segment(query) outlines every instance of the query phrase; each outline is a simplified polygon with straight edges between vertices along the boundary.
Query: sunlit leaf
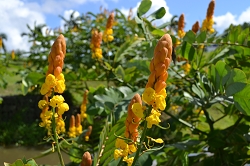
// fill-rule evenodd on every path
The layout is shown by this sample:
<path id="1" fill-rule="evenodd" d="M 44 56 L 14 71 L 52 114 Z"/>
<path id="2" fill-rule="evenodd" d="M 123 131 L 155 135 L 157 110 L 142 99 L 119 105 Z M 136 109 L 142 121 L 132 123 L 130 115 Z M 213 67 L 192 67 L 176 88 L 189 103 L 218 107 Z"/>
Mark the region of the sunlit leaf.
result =
<path id="1" fill-rule="evenodd" d="M 141 18 L 141 16 L 145 14 L 151 7 L 152 3 L 151 0 L 142 0 L 138 9 L 137 12 L 138 17 Z"/>

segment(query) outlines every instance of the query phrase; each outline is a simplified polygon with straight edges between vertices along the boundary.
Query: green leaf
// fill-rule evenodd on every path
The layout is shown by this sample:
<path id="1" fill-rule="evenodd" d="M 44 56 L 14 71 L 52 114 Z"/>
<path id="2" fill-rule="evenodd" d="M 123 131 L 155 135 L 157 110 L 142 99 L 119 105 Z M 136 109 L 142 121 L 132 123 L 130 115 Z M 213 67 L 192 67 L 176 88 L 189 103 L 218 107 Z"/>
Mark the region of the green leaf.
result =
<path id="1" fill-rule="evenodd" d="M 234 98 L 236 108 L 244 114 L 249 116 L 250 114 L 250 84 L 247 84 L 243 90 L 233 95 Z"/>
<path id="2" fill-rule="evenodd" d="M 114 59 L 115 62 L 118 62 L 124 59 L 125 55 L 129 54 L 129 51 L 133 50 L 138 44 L 145 40 L 144 38 L 134 38 L 132 39 L 131 39 L 124 43 L 116 53 Z"/>
<path id="3" fill-rule="evenodd" d="M 152 34 L 157 36 L 161 36 L 160 37 L 164 35 L 166 33 L 164 31 L 159 29 L 154 29 L 156 30 L 151 31 Z"/>
<path id="4" fill-rule="evenodd" d="M 196 37 L 193 31 L 191 30 L 189 30 L 185 35 L 183 39 L 183 41 L 185 41 L 191 44 L 195 42 Z"/>
<path id="5" fill-rule="evenodd" d="M 226 82 L 229 78 L 230 67 L 226 65 L 223 61 L 218 61 L 215 66 L 215 87 L 216 91 L 220 89 L 221 93 L 223 91 L 222 88 L 222 87 Z"/>
<path id="6" fill-rule="evenodd" d="M 27 165 L 28 164 L 31 166 L 37 166 L 37 164 L 34 159 L 28 159 L 27 161 Z"/>
<path id="7" fill-rule="evenodd" d="M 145 14 L 151 7 L 152 3 L 151 0 L 142 0 L 142 1 L 137 11 L 137 15 L 140 19 L 141 17 L 141 16 Z"/>
<path id="8" fill-rule="evenodd" d="M 125 124 L 126 117 L 126 113 L 111 129 L 110 131 L 105 131 L 107 132 L 103 135 L 107 135 L 105 138 L 105 140 L 106 140 L 102 146 L 99 145 L 99 147 L 105 146 L 104 147 L 103 152 L 101 157 L 100 158 L 100 165 L 101 165 L 105 166 L 109 164 L 112 159 L 114 158 L 113 156 L 115 148 L 116 136 L 114 135 L 121 136 L 125 131 L 125 127 L 126 129 L 124 122 Z M 107 140 L 106 137 L 108 138 Z"/>
<path id="9" fill-rule="evenodd" d="M 190 61 L 192 61 L 195 55 L 196 54 L 195 49 L 191 44 L 185 41 L 184 41 L 182 46 L 181 49 L 183 57 L 189 60 Z"/>
<path id="10" fill-rule="evenodd" d="M 13 164 L 10 164 L 10 166 L 24 166 L 25 165 L 21 159 L 17 159 Z"/>
<path id="11" fill-rule="evenodd" d="M 227 47 L 222 50 L 209 61 L 208 64 L 213 64 L 220 60 L 221 59 L 223 59 L 221 58 L 227 56 L 229 51 L 230 51 L 229 47 Z"/>
<path id="12" fill-rule="evenodd" d="M 206 31 L 202 31 L 197 37 L 196 39 L 197 43 L 204 43 L 204 42 L 206 39 Z"/>
<path id="13" fill-rule="evenodd" d="M 230 41 L 230 43 L 235 43 L 236 39 L 234 34 L 235 32 L 234 28 L 229 28 L 231 29 L 228 35 L 228 41 Z"/>
<path id="14" fill-rule="evenodd" d="M 230 96 L 240 91 L 246 86 L 247 80 L 246 75 L 242 70 L 238 69 L 234 68 L 236 69 L 233 69 L 230 73 L 230 75 L 228 81 L 227 81 L 225 89 L 226 89 L 226 93 L 229 97 Z"/>
<path id="15" fill-rule="evenodd" d="M 115 70 L 115 75 L 118 77 L 122 79 L 124 79 L 125 74 L 124 70 L 120 64 Z"/>
<path id="16" fill-rule="evenodd" d="M 43 83 L 45 78 L 43 74 L 36 72 L 32 72 L 28 74 L 26 78 L 26 80 L 27 80 L 33 84 L 34 85 L 39 83 Z"/>
<path id="17" fill-rule="evenodd" d="M 159 19 L 160 19 L 165 15 L 166 11 L 164 7 L 162 7 L 160 8 L 148 16 L 152 18 L 152 20 Z"/>
<path id="18" fill-rule="evenodd" d="M 205 95 L 203 91 L 199 86 L 200 85 L 197 85 L 193 84 L 192 87 L 192 91 L 200 97 L 201 99 L 205 97 Z"/>

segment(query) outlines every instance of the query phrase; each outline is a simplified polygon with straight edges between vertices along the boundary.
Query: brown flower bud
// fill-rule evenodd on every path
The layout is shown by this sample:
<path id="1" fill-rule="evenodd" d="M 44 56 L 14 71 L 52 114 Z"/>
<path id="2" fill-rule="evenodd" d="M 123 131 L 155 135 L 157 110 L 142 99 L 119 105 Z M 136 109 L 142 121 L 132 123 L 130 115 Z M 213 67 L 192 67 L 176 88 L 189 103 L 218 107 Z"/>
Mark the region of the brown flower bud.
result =
<path id="1" fill-rule="evenodd" d="M 114 21 L 114 13 L 112 12 L 109 16 L 108 21 L 107 19 L 106 29 L 111 29 L 113 25 Z"/>
<path id="2" fill-rule="evenodd" d="M 192 27 L 192 31 L 195 33 L 197 33 L 200 28 L 199 23 L 197 20 L 194 25 Z"/>
<path id="3" fill-rule="evenodd" d="M 91 166 L 92 164 L 91 154 L 87 151 L 83 154 L 82 158 L 82 162 L 81 160 L 80 166 Z"/>
<path id="4" fill-rule="evenodd" d="M 215 2 L 216 1 L 212 0 L 209 4 L 209 6 L 207 10 L 207 18 L 210 19 L 212 18 L 214 14 Z"/>
<path id="5" fill-rule="evenodd" d="M 49 65 L 49 67 L 46 75 L 50 74 L 54 74 L 56 77 L 62 72 L 62 68 L 64 63 L 64 60 L 66 52 L 66 44 L 64 36 L 61 34 L 55 41 L 52 46 L 51 49 L 48 59 Z"/>
<path id="6" fill-rule="evenodd" d="M 178 26 L 178 30 L 184 30 L 185 23 L 184 20 L 184 14 L 181 14 L 180 18 L 179 16 Z"/>
<path id="7" fill-rule="evenodd" d="M 70 121 L 70 128 L 76 127 L 75 126 L 75 117 L 76 116 L 72 115 Z"/>

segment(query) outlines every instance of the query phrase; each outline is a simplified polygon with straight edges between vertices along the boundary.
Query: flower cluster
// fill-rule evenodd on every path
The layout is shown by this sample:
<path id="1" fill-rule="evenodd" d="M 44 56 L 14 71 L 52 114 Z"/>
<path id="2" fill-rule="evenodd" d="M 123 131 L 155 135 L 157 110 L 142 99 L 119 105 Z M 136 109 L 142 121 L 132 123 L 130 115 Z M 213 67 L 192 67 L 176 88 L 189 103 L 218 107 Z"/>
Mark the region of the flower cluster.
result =
<path id="1" fill-rule="evenodd" d="M 193 23 L 192 30 L 195 34 L 196 34 L 200 28 L 199 22 L 197 20 L 194 25 Z"/>
<path id="2" fill-rule="evenodd" d="M 102 59 L 103 56 L 102 55 L 101 43 L 102 39 L 102 33 L 97 31 L 98 30 L 93 29 L 91 33 L 92 35 L 90 47 L 92 51 L 92 58 L 94 59 L 98 59 L 98 60 Z"/>
<path id="3" fill-rule="evenodd" d="M 132 98 L 128 107 L 128 114 L 125 123 L 126 128 L 125 131 L 125 137 L 132 141 L 128 143 L 124 140 L 119 138 L 116 139 L 116 143 L 115 145 L 117 149 L 114 152 L 114 158 L 117 159 L 121 157 L 123 157 L 123 161 L 127 162 L 129 166 L 130 165 L 133 163 L 133 157 L 128 158 L 128 154 L 132 154 L 132 153 L 136 152 L 137 149 L 135 145 L 136 145 L 136 143 L 138 135 L 138 129 L 139 123 L 141 119 L 143 116 L 142 102 L 141 98 L 139 94 L 135 94 L 133 98 Z M 133 107 L 134 105 L 134 109 Z"/>
<path id="4" fill-rule="evenodd" d="M 63 119 L 62 118 L 62 114 L 63 116 L 64 112 L 69 110 L 69 108 L 68 104 L 64 102 L 64 99 L 62 95 L 54 95 L 54 91 L 55 92 L 62 94 L 65 89 L 65 81 L 64 76 L 62 73 L 62 68 L 64 63 L 64 59 L 66 52 L 66 45 L 65 40 L 63 35 L 60 35 L 53 44 L 48 58 L 49 64 L 48 70 L 46 74 L 46 79 L 41 88 L 40 92 L 43 96 L 44 94 L 43 100 L 39 100 L 38 107 L 43 110 L 42 111 L 40 115 L 40 117 L 42 121 L 40 124 L 41 127 L 45 127 L 48 131 L 48 135 L 51 135 L 51 126 L 53 118 L 54 118 L 56 126 L 56 131 L 58 134 L 66 132 L 65 131 L 65 124 Z"/>
<path id="5" fill-rule="evenodd" d="M 56 78 L 54 75 L 50 74 L 47 75 L 45 81 L 45 83 L 43 83 L 40 91 L 41 94 L 44 95 L 48 94 L 50 96 L 52 91 L 62 94 L 61 93 L 65 92 L 64 91 L 66 86 L 65 85 L 65 81 L 63 73 L 60 73 Z"/>
<path id="6" fill-rule="evenodd" d="M 103 35 L 103 41 L 106 42 L 110 42 L 114 40 L 114 37 L 112 36 L 113 34 L 113 29 L 112 29 L 114 21 L 114 13 L 112 12 L 109 16 L 107 21 L 106 28 Z"/>
<path id="7" fill-rule="evenodd" d="M 208 32 L 212 33 L 214 32 L 213 25 L 214 24 L 213 17 L 215 5 L 215 1 L 213 0 L 209 3 L 209 6 L 207 10 L 207 14 L 205 19 L 203 21 L 201 30 L 204 31 L 210 31 Z"/>
<path id="8" fill-rule="evenodd" d="M 148 128 L 151 128 L 153 124 L 158 125 L 161 120 L 160 119 L 161 112 L 159 110 L 163 111 L 164 109 L 165 111 L 166 103 L 165 99 L 167 95 L 165 90 L 166 86 L 166 82 L 168 75 L 168 74 L 167 70 L 169 66 L 172 59 L 172 40 L 169 34 L 164 34 L 158 42 L 155 48 L 154 52 L 154 56 L 150 64 L 150 71 L 151 73 L 148 79 L 145 90 L 142 95 L 142 100 L 147 104 L 151 106 L 152 108 L 150 115 L 146 117 L 147 125 Z"/>
<path id="9" fill-rule="evenodd" d="M 76 117 L 73 115 L 71 116 L 69 129 L 68 134 L 69 137 L 73 138 L 80 135 L 82 132 L 82 128 L 80 114 L 77 114 Z"/>
<path id="10" fill-rule="evenodd" d="M 186 63 L 182 65 L 182 69 L 184 70 L 184 74 L 186 75 L 190 72 L 191 68 L 191 66 L 187 61 Z"/>
<path id="11" fill-rule="evenodd" d="M 80 109 L 81 115 L 80 113 L 81 117 L 81 121 L 82 121 L 87 118 L 86 110 L 88 101 L 87 98 L 88 94 L 88 90 L 85 90 L 83 97 L 83 99 Z"/>
<path id="12" fill-rule="evenodd" d="M 50 106 L 57 110 L 57 112 L 55 115 L 56 122 L 57 126 L 57 133 L 64 133 L 65 131 L 65 124 L 62 118 L 62 115 L 64 112 L 69 110 L 69 108 L 68 104 L 64 102 L 64 99 L 62 95 L 54 95 L 50 100 L 48 103 L 48 97 L 46 96 L 45 95 L 44 99 L 39 101 L 38 104 L 38 106 L 41 110 L 42 108 L 42 114 L 41 112 L 40 117 L 42 121 L 40 124 L 41 127 L 45 127 L 48 131 L 48 135 L 51 135 L 51 131 L 52 115 L 53 115 L 52 111 L 49 110 L 49 106 Z"/>
<path id="13" fill-rule="evenodd" d="M 178 25 L 178 35 L 181 39 L 182 38 L 185 36 L 184 26 L 185 26 L 184 18 L 184 14 L 181 14 L 179 18 Z"/>

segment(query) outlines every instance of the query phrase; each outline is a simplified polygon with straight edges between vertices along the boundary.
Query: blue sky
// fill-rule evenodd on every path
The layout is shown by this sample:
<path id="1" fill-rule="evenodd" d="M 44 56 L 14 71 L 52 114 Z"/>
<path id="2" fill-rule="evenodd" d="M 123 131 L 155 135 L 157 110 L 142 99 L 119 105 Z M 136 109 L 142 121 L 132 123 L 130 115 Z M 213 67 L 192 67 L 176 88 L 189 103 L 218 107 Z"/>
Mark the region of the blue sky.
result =
<path id="1" fill-rule="evenodd" d="M 27 38 L 20 37 L 20 33 L 28 31 L 26 24 L 33 26 L 35 20 L 39 24 L 45 23 L 48 27 L 53 29 L 62 26 L 63 22 L 58 16 L 60 15 L 66 18 L 69 17 L 70 13 L 75 10 L 77 15 L 90 11 L 94 13 L 99 12 L 101 6 L 102 6 L 110 11 L 116 8 L 121 10 L 124 14 L 128 14 L 129 9 L 133 8 L 134 14 L 141 0 L 0 0 L 0 33 L 5 33 L 8 35 L 8 39 L 6 43 L 8 51 L 9 50 L 21 48 L 20 49 L 28 50 L 30 46 Z M 157 22 L 160 24 L 169 21 L 172 16 L 184 13 L 186 25 L 185 29 L 189 30 L 195 21 L 202 22 L 206 15 L 206 11 L 210 0 L 152 0 L 153 4 L 150 13 L 163 6 L 167 12 L 165 17 Z M 231 23 L 236 25 L 245 22 L 250 22 L 250 0 L 215 0 L 215 8 L 214 19 L 216 23 L 215 28 L 217 31 L 221 32 L 231 24 Z"/>

